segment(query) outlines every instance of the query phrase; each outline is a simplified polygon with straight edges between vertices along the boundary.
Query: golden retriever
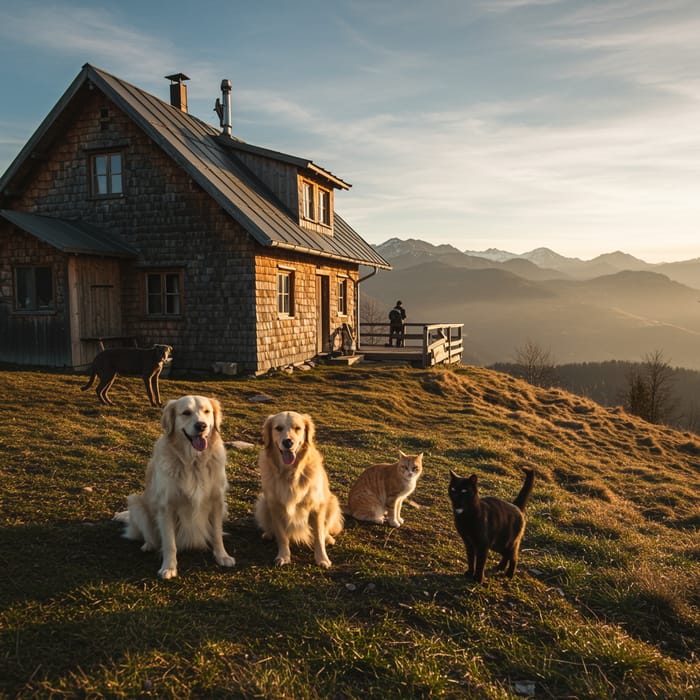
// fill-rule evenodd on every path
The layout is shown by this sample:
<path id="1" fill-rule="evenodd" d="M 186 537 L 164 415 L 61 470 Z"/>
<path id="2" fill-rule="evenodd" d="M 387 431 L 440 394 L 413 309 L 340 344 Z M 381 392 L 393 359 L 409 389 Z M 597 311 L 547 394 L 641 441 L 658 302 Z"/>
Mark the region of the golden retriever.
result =
<path id="1" fill-rule="evenodd" d="M 168 402 L 163 411 L 161 420 L 162 434 L 156 442 L 146 470 L 144 492 L 128 496 L 128 509 L 114 518 L 126 523 L 124 538 L 144 541 L 142 551 L 162 550 L 162 564 L 158 573 L 164 580 L 177 576 L 177 549 L 204 549 L 211 547 L 216 561 L 220 566 L 233 567 L 236 560 L 227 553 L 223 543 L 223 523 L 227 510 L 226 500 L 227 482 L 225 468 L 227 455 L 220 433 L 222 414 L 219 402 L 215 399 L 193 395 L 188 395 Z"/>
<path id="2" fill-rule="evenodd" d="M 262 488 L 255 507 L 255 520 L 266 538 L 275 538 L 279 550 L 274 562 L 281 567 L 291 562 L 290 541 L 313 546 L 316 564 L 324 568 L 332 566 L 326 551 L 326 543 L 335 544 L 334 536 L 343 530 L 343 518 L 337 497 L 331 493 L 322 457 L 314 443 L 315 427 L 310 415 L 288 411 L 267 417 L 263 427 L 263 448 L 258 456 Z"/>

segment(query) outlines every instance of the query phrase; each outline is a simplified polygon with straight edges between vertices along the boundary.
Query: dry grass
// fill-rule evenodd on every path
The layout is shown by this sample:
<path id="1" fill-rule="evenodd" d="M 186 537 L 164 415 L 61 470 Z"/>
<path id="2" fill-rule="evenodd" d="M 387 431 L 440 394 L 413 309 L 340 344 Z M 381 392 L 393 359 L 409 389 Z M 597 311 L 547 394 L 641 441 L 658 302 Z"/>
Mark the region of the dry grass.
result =
<path id="1" fill-rule="evenodd" d="M 257 451 L 229 450 L 230 510 L 227 545 L 238 560 L 234 570 L 219 569 L 207 553 L 183 554 L 178 579 L 165 583 L 156 576 L 159 559 L 122 538 L 111 516 L 142 483 L 144 467 L 159 431 L 159 410 L 147 407 L 140 379 L 119 379 L 111 394 L 118 407 L 99 407 L 94 395 L 77 391 L 84 378 L 62 373 L 0 371 L 0 603 L 0 697 L 292 697 L 296 698 L 439 697 L 509 698 L 528 693 L 537 697 L 700 697 L 697 644 L 700 628 L 700 446 L 694 436 L 655 426 L 559 390 L 540 390 L 500 373 L 478 368 L 420 370 L 361 366 L 350 368 L 320 367 L 311 372 L 260 379 L 171 379 L 161 382 L 165 399 L 192 392 L 215 396 L 223 403 L 225 440 L 257 442 L 265 415 L 288 408 L 313 414 L 333 489 L 343 500 L 353 480 L 366 464 L 391 458 L 399 451 L 425 451 L 425 470 L 414 496 L 421 509 L 404 508 L 405 525 L 398 530 L 350 522 L 329 554 L 335 565 L 327 573 L 314 567 L 312 552 L 295 549 L 291 567 L 273 568 L 274 546 L 261 540 L 250 516 L 258 488 Z M 518 491 L 524 464 L 538 469 L 520 570 L 512 582 L 491 574 L 483 588 L 463 578 L 465 556 L 453 525 L 446 492 L 449 470 L 479 474 L 483 492 L 512 499 Z M 270 404 L 251 401 L 259 393 L 272 397 Z"/>

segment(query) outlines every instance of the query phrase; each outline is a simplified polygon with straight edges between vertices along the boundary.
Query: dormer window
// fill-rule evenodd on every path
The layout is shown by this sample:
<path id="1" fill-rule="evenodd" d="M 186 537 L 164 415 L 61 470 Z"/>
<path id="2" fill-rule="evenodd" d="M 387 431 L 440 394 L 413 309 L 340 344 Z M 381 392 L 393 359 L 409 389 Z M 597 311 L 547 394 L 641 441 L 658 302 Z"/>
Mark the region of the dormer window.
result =
<path id="1" fill-rule="evenodd" d="M 330 190 L 322 187 L 313 182 L 306 180 L 301 180 L 301 215 L 303 220 L 328 227 L 332 227 L 332 194 Z"/>

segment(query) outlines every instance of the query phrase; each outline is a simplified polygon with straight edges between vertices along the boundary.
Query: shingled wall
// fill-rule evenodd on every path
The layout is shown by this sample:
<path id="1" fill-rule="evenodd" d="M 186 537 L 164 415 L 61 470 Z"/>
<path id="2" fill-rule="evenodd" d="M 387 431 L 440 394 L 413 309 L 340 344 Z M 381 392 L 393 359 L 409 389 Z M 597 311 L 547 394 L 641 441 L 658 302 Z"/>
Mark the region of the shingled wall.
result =
<path id="1" fill-rule="evenodd" d="M 20 199 L 12 203 L 12 209 L 93 223 L 139 251 L 138 260 L 123 262 L 121 286 L 122 334 L 134 336 L 141 346 L 164 342 L 174 347 L 174 368 L 209 370 L 214 362 L 237 362 L 241 371 L 261 373 L 268 369 L 302 362 L 316 355 L 318 306 L 316 298 L 316 279 L 319 272 L 330 275 L 331 330 L 353 316 L 353 284 L 349 284 L 349 317 L 337 316 L 337 273 L 357 279 L 357 265 L 325 262 L 314 257 L 261 247 L 123 113 L 101 93 L 85 86 L 73 106 L 77 108 L 67 115 L 60 134 L 35 167 Z M 93 151 L 117 148 L 123 152 L 124 196 L 97 200 L 89 193 L 89 156 Z M 183 283 L 181 316 L 157 317 L 146 315 L 146 272 L 181 272 Z M 295 312 L 292 318 L 278 318 L 276 273 L 279 264 L 295 265 Z"/>

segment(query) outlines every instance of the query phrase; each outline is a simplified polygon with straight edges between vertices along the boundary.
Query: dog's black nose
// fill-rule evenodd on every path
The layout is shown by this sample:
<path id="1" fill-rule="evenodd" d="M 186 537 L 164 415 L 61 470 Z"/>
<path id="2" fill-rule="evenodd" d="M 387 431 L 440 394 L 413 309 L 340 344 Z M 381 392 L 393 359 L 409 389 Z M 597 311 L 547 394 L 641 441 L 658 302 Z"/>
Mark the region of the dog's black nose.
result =
<path id="1" fill-rule="evenodd" d="M 205 422 L 199 421 L 194 425 L 195 430 L 200 433 L 204 431 L 205 430 L 207 426 Z"/>
<path id="2" fill-rule="evenodd" d="M 286 449 L 290 449 L 293 445 L 293 441 L 291 438 L 287 438 L 282 441 L 282 446 Z"/>

